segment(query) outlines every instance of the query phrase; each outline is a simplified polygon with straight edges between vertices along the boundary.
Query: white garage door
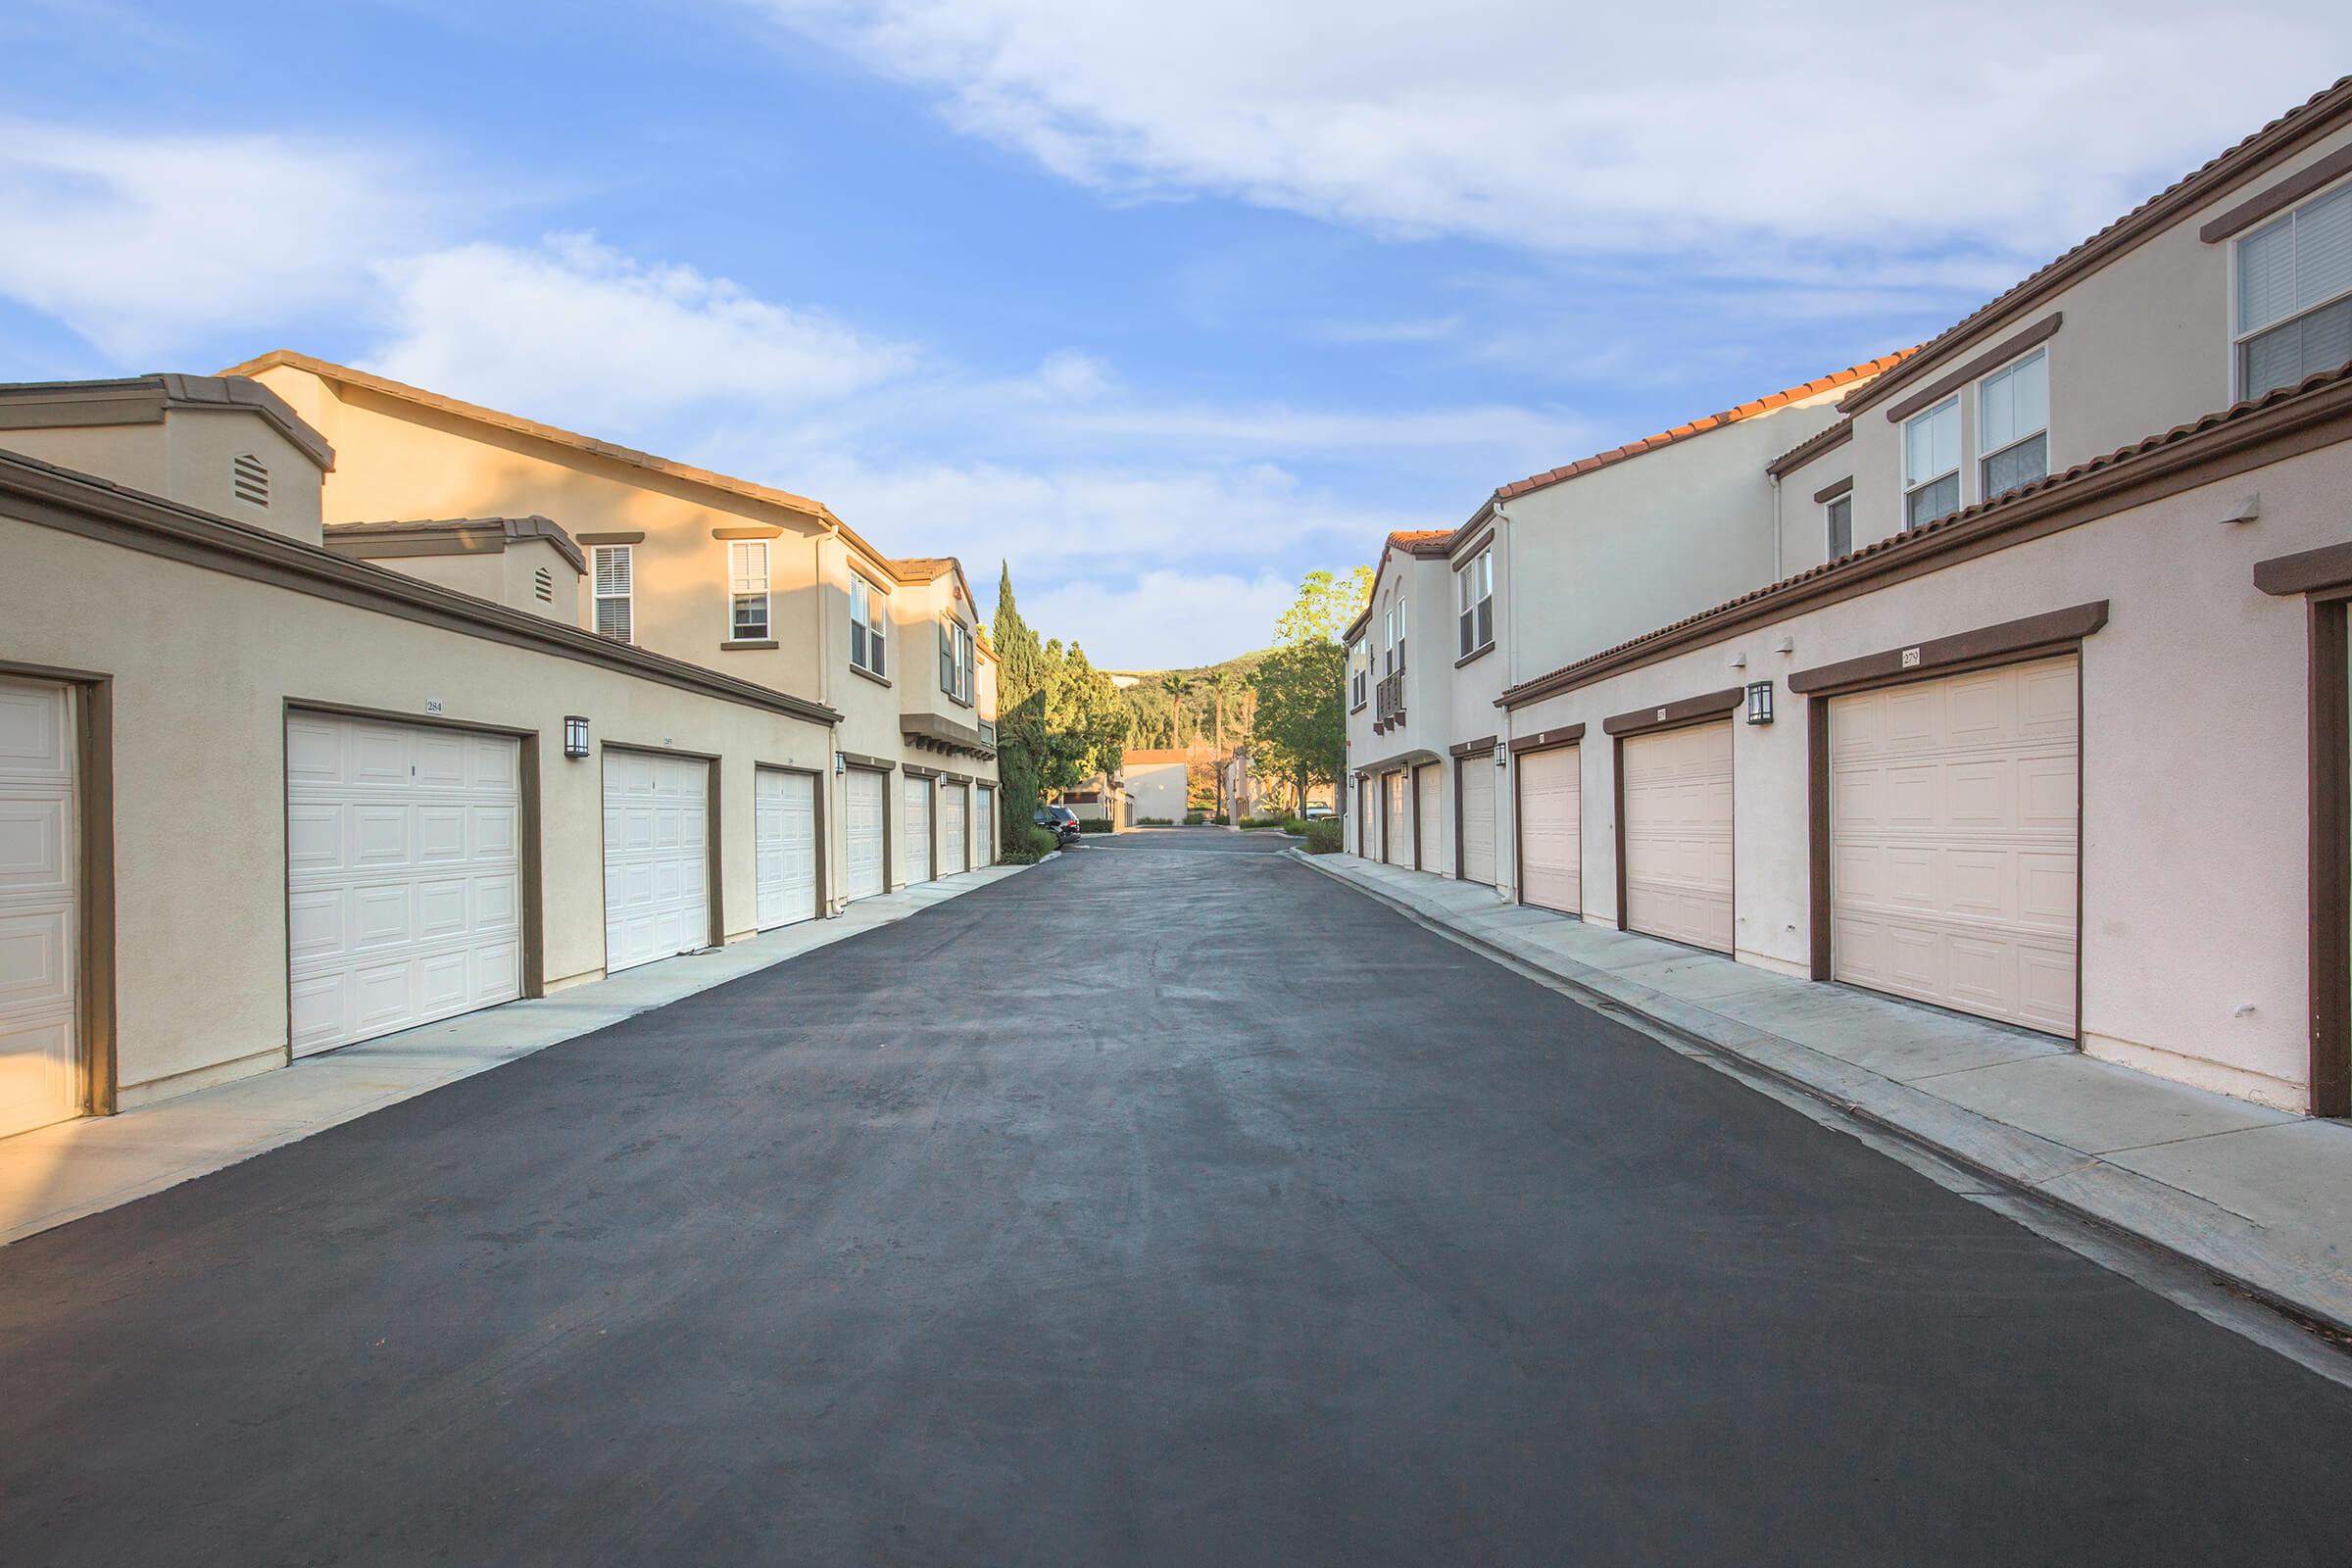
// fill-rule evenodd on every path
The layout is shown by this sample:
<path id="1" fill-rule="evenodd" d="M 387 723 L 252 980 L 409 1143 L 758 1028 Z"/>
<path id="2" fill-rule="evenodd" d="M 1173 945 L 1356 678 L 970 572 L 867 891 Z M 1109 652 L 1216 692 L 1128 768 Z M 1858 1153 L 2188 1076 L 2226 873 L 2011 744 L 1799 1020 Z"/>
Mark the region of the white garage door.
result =
<path id="1" fill-rule="evenodd" d="M 1367 778 L 1358 780 L 1358 808 L 1356 812 L 1357 853 L 1367 858 L 1376 858 L 1379 843 L 1377 787 L 1375 781 Z"/>
<path id="2" fill-rule="evenodd" d="M 877 771 L 853 767 L 845 778 L 846 898 L 855 900 L 881 894 L 886 890 L 885 850 L 886 774 Z"/>
<path id="3" fill-rule="evenodd" d="M 1405 775 L 1399 772 L 1384 775 L 1382 784 L 1386 805 L 1385 858 L 1388 863 L 1408 866 L 1412 864 L 1411 825 L 1406 807 Z"/>
<path id="4" fill-rule="evenodd" d="M 1833 973 L 1841 980 L 2071 1037 L 2076 1027 L 2079 722 L 2076 662 L 2070 657 L 1839 698 L 1831 703 Z"/>
<path id="5" fill-rule="evenodd" d="M 1435 872 L 1441 868 L 1443 838 L 1440 814 L 1443 803 L 1442 770 L 1437 764 L 1424 764 L 1414 769 L 1415 808 L 1417 827 L 1417 860 L 1419 869 Z"/>
<path id="6" fill-rule="evenodd" d="M 757 924 L 763 930 L 816 917 L 816 843 L 815 779 L 812 775 L 761 767 L 755 772 L 755 833 L 757 863 Z"/>
<path id="7" fill-rule="evenodd" d="M 931 806 L 933 780 L 908 776 L 904 780 L 903 852 L 906 884 L 911 886 L 931 880 L 933 866 Z"/>
<path id="8" fill-rule="evenodd" d="M 1522 862 L 1520 878 L 1524 902 L 1571 914 L 1581 911 L 1581 746 L 1569 746 L 1522 754 L 1517 760 L 1519 828 Z"/>
<path id="9" fill-rule="evenodd" d="M 981 866 L 996 864 L 996 812 L 994 788 L 980 785 L 977 790 L 975 836 Z"/>
<path id="10" fill-rule="evenodd" d="M 1462 760 L 1457 768 L 1460 797 L 1461 869 L 1464 880 L 1491 886 L 1495 883 L 1495 771 L 1491 755 L 1477 755 Z"/>
<path id="11" fill-rule="evenodd" d="M 1628 739 L 1623 745 L 1627 918 L 1628 928 L 1727 953 L 1734 950 L 1732 726 L 1728 721 Z"/>
<path id="12" fill-rule="evenodd" d="M 967 785 L 948 784 L 943 791 L 941 865 L 943 874 L 950 874 L 969 869 L 966 810 Z"/>
<path id="13" fill-rule="evenodd" d="M 71 699 L 63 687 L 0 680 L 0 1137 L 73 1116 L 80 1109 L 75 1008 L 78 856 Z"/>
<path id="14" fill-rule="evenodd" d="M 308 1054 L 514 999 L 520 995 L 520 747 L 513 738 L 323 714 L 295 713 L 286 722 L 290 1041 L 294 1055 Z"/>
<path id="15" fill-rule="evenodd" d="M 709 762 L 611 748 L 604 753 L 605 808 L 606 969 L 610 973 L 711 945 L 708 853 Z"/>

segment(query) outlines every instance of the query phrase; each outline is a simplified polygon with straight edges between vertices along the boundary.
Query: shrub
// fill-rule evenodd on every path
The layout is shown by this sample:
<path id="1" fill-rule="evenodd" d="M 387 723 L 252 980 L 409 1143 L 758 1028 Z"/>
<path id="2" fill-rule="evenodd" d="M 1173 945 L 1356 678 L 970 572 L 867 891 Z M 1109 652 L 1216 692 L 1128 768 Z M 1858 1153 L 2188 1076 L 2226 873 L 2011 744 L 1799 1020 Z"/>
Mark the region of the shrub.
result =
<path id="1" fill-rule="evenodd" d="M 1185 825 L 1201 825 L 1206 819 L 1206 813 L 1197 808 L 1186 812 L 1183 819 Z"/>
<path id="2" fill-rule="evenodd" d="M 1305 819 L 1295 817 L 1285 818 L 1282 824 L 1283 831 L 1291 836 L 1305 837 L 1308 831 L 1309 825 Z"/>
<path id="3" fill-rule="evenodd" d="M 1316 855 L 1339 854 L 1343 848 L 1343 828 L 1340 820 L 1335 817 L 1321 819 L 1303 824 L 1306 853 Z"/>
<path id="4" fill-rule="evenodd" d="M 1229 825 L 1229 816 L 1223 812 L 1218 812 L 1209 818 L 1210 824 L 1222 826 Z"/>
<path id="5" fill-rule="evenodd" d="M 1078 825 L 1082 834 L 1105 834 L 1111 832 L 1113 828 L 1112 822 L 1105 818 L 1080 818 Z"/>
<path id="6" fill-rule="evenodd" d="M 1008 836 L 1003 846 L 999 861 L 1008 864 L 1033 864 L 1057 848 L 1059 840 L 1054 830 L 1032 824 L 1027 826 L 1025 836 L 1017 837 Z"/>
<path id="7" fill-rule="evenodd" d="M 1175 825 L 1172 819 L 1159 817 L 1145 816 L 1137 819 L 1133 825 L 1141 827 L 1165 827 Z"/>

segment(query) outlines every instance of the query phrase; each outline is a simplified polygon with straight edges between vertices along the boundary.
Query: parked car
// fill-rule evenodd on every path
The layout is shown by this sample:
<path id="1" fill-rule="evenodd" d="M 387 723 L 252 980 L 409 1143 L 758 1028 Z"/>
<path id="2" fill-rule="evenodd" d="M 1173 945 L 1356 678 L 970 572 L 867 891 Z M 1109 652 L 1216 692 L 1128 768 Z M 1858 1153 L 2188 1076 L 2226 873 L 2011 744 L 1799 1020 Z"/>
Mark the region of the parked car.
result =
<path id="1" fill-rule="evenodd" d="M 1312 821 L 1334 816 L 1334 809 L 1330 806 L 1314 803 L 1306 806 L 1301 815 L 1303 820 Z"/>
<path id="2" fill-rule="evenodd" d="M 1066 806 L 1049 805 L 1038 807 L 1033 817 L 1035 824 L 1054 831 L 1061 846 L 1066 847 L 1076 842 L 1082 836 L 1076 813 Z"/>

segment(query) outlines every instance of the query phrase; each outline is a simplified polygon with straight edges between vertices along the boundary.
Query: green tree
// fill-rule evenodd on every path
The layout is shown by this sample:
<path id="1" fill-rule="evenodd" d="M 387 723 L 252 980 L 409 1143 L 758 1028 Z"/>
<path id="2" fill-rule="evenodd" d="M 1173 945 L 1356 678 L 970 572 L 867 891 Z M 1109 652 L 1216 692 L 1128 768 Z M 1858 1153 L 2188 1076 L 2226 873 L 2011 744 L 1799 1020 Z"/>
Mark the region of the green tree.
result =
<path id="1" fill-rule="evenodd" d="M 1048 673 L 1047 735 L 1039 781 L 1043 789 L 1058 792 L 1072 789 L 1099 770 L 1115 769 L 1127 740 L 1127 712 L 1108 677 L 1093 667 L 1079 646 L 1051 641 L 1044 650 Z"/>
<path id="2" fill-rule="evenodd" d="M 998 710 L 1000 844 L 1009 847 L 1029 844 L 1048 746 L 1048 671 L 1037 634 L 1020 616 L 1009 576 L 1008 563 L 1001 567 L 1000 586 L 991 634 L 998 661 Z"/>
<path id="3" fill-rule="evenodd" d="M 1375 574 L 1372 566 L 1358 565 L 1344 578 L 1322 569 L 1306 574 L 1295 604 L 1277 619 L 1277 637 L 1283 645 L 1315 641 L 1338 642 L 1345 630 L 1368 604 Z"/>

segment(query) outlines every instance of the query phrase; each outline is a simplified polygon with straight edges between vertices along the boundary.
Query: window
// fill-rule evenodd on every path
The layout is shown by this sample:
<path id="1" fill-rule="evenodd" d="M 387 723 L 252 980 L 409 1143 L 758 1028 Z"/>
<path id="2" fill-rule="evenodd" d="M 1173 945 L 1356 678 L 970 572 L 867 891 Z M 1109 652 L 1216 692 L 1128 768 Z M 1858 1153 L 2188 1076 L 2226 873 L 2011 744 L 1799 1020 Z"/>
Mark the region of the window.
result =
<path id="1" fill-rule="evenodd" d="M 1905 423 L 1905 527 L 1913 527 L 1957 511 L 1960 506 L 1960 408 L 1956 397 Z"/>
<path id="2" fill-rule="evenodd" d="M 1369 666 L 1369 642 L 1360 640 L 1349 647 L 1349 705 L 1351 710 L 1361 708 L 1366 704 Z"/>
<path id="3" fill-rule="evenodd" d="M 730 637 L 737 641 L 767 640 L 770 633 L 769 548 L 766 540 L 729 542 L 729 568 L 731 601 Z"/>
<path id="4" fill-rule="evenodd" d="M 232 460 L 232 489 L 236 499 L 263 508 L 269 507 L 269 475 L 267 467 L 257 456 L 245 453 Z"/>
<path id="5" fill-rule="evenodd" d="M 1493 593 L 1492 549 L 1490 545 L 1457 574 L 1457 584 L 1460 655 L 1464 657 L 1493 643 L 1492 597 Z"/>
<path id="6" fill-rule="evenodd" d="M 1827 559 L 1836 560 L 1849 553 L 1852 549 L 1851 495 L 1847 494 L 1833 499 L 1825 506 L 1825 519 L 1827 539 Z"/>
<path id="7" fill-rule="evenodd" d="M 2352 185 L 2344 185 L 2300 207 L 2237 241 L 2236 369 L 2239 397 L 2253 398 L 2352 361 Z"/>
<path id="8" fill-rule="evenodd" d="M 1982 495 L 1989 498 L 2046 476 L 2048 469 L 2047 435 L 2048 415 L 2047 351 L 2038 350 L 1982 381 L 1980 389 L 1980 429 L 1978 447 L 1985 454 L 1981 461 Z"/>
<path id="9" fill-rule="evenodd" d="M 941 689 L 957 702 L 968 704 L 974 700 L 974 639 L 971 630 L 953 618 L 940 621 Z"/>
<path id="10" fill-rule="evenodd" d="M 594 546 L 594 628 L 597 634 L 623 643 L 633 641 L 631 594 L 633 573 L 632 557 L 633 547 L 628 545 Z"/>
<path id="11" fill-rule="evenodd" d="M 1393 598 L 1385 613 L 1384 622 L 1386 637 L 1384 652 L 1384 676 L 1396 673 L 1403 668 L 1405 654 L 1405 603 L 1399 598 Z"/>
<path id="12" fill-rule="evenodd" d="M 886 636 L 887 597 L 862 577 L 853 574 L 851 596 L 851 658 L 853 665 L 877 676 L 886 676 Z"/>

